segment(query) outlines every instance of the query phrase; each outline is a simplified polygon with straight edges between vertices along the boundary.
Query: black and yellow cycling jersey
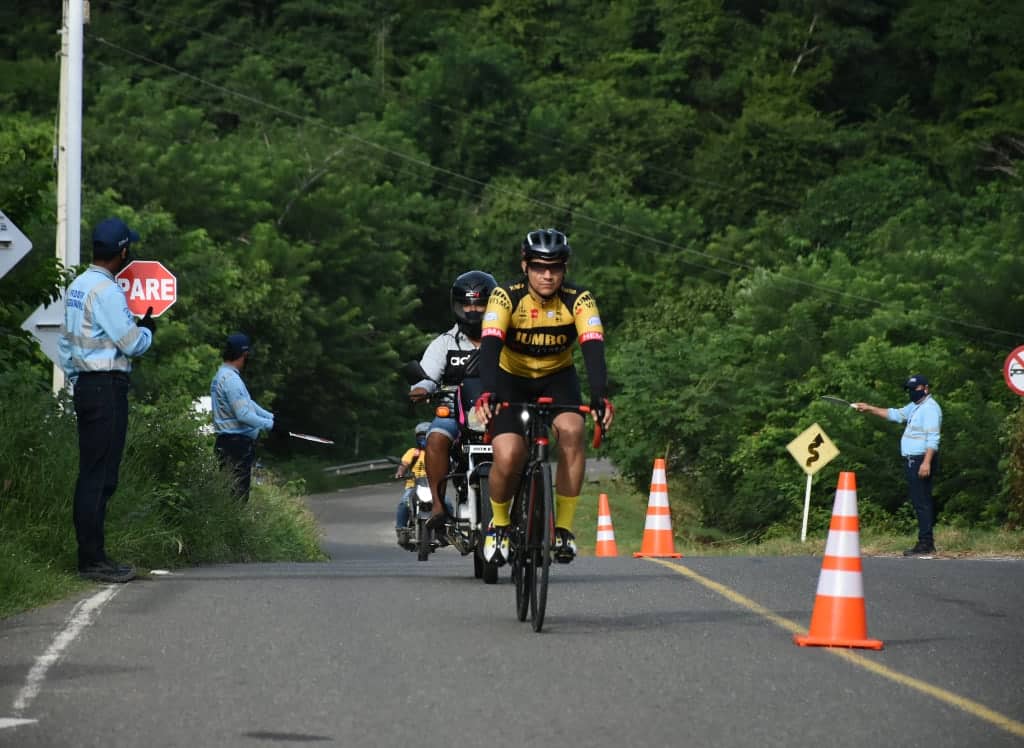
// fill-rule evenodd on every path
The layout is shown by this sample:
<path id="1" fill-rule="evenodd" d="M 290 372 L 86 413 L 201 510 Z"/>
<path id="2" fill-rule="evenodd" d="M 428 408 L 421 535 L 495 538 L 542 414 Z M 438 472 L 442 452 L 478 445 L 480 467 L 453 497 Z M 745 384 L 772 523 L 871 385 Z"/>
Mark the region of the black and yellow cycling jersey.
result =
<path id="1" fill-rule="evenodd" d="M 569 283 L 563 283 L 560 289 L 550 299 L 542 299 L 530 293 L 526 282 L 522 281 L 497 288 L 490 295 L 484 316 L 482 339 L 498 338 L 503 342 L 499 362 L 500 368 L 515 376 L 538 378 L 572 367 L 571 345 L 578 339 L 580 343 L 604 340 L 603 327 L 594 297 L 589 290 Z"/>

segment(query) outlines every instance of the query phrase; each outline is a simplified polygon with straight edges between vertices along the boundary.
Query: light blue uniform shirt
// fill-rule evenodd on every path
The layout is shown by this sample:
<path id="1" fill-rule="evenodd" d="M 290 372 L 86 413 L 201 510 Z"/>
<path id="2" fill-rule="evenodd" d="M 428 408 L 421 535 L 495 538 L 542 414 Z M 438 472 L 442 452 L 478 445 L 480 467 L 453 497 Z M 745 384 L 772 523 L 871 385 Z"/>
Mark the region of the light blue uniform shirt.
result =
<path id="1" fill-rule="evenodd" d="M 255 440 L 258 436 L 261 429 L 271 429 L 273 425 L 273 414 L 264 409 L 252 400 L 238 370 L 225 362 L 220 366 L 211 383 L 211 403 L 214 431 L 218 434 L 230 434 L 243 435 Z"/>
<path id="2" fill-rule="evenodd" d="M 131 371 L 131 357 L 141 356 L 152 344 L 152 331 L 137 326 L 123 292 L 110 271 L 92 264 L 78 276 L 67 289 L 64 297 L 65 311 L 65 331 L 58 343 L 61 365 L 69 380 L 74 384 L 79 374 L 88 372 Z"/>
<path id="3" fill-rule="evenodd" d="M 900 409 L 888 408 L 888 420 L 895 422 L 906 422 L 906 427 L 901 440 L 901 453 L 904 457 L 923 455 L 927 449 L 939 450 L 942 411 L 937 402 L 930 395 L 917 404 L 911 403 Z"/>

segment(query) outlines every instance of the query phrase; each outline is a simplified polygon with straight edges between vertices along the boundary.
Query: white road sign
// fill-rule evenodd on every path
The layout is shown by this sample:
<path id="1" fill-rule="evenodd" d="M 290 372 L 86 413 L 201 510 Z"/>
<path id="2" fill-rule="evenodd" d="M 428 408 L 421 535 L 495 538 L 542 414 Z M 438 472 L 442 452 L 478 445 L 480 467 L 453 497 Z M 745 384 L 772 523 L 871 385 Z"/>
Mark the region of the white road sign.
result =
<path id="1" fill-rule="evenodd" d="M 64 309 L 63 296 L 53 303 L 47 306 L 40 306 L 22 323 L 21 327 L 32 334 L 39 342 L 43 352 L 53 362 L 56 367 L 60 368 L 59 347 L 59 340 L 64 331 Z"/>
<path id="2" fill-rule="evenodd" d="M 0 277 L 5 276 L 32 248 L 32 243 L 7 216 L 0 212 Z"/>
<path id="3" fill-rule="evenodd" d="M 1004 363 L 1003 370 L 1004 378 L 1009 388 L 1018 395 L 1024 396 L 1024 346 L 1019 346 L 1009 354 Z"/>

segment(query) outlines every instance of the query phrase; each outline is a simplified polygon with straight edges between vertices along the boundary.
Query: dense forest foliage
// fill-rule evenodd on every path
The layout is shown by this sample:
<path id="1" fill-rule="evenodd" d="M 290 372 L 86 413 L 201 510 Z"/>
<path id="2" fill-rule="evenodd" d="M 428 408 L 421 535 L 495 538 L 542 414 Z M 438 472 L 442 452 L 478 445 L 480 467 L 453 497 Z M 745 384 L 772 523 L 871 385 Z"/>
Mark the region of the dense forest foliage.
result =
<path id="1" fill-rule="evenodd" d="M 179 277 L 179 302 L 161 321 L 155 347 L 136 367 L 138 398 L 186 404 L 208 390 L 223 335 L 238 328 L 253 334 L 257 351 L 246 377 L 258 401 L 337 441 L 338 461 L 397 450 L 412 419 L 397 369 L 451 322 L 446 292 L 454 276 L 473 267 L 514 278 L 519 240 L 532 227 L 565 229 L 575 249 L 570 276 L 594 289 L 608 329 L 609 364 L 619 419 L 608 453 L 643 487 L 655 456 L 667 456 L 674 491 L 698 504 L 706 525 L 755 536 L 799 521 L 804 477 L 784 446 L 815 421 L 837 442 L 842 455 L 816 477 L 816 504 L 825 507 L 838 469 L 858 471 L 863 513 L 881 521 L 898 516 L 904 491 L 898 461 L 899 427 L 824 404 L 821 394 L 902 407 L 904 378 L 926 373 L 945 414 L 938 499 L 942 521 L 1018 526 L 1024 519 L 1021 400 L 1002 381 L 1002 361 L 1024 338 L 1024 4 L 1011 0 L 774 0 L 93 0 L 85 40 L 83 226 L 115 213 L 142 233 L 141 256 L 162 261 Z M 18 326 L 62 281 L 54 262 L 55 176 L 52 160 L 59 77 L 59 1 L 9 0 L 0 9 L 0 165 L 0 206 L 35 242 L 35 250 L 0 282 L 0 376 L 48 380 L 48 365 Z"/>

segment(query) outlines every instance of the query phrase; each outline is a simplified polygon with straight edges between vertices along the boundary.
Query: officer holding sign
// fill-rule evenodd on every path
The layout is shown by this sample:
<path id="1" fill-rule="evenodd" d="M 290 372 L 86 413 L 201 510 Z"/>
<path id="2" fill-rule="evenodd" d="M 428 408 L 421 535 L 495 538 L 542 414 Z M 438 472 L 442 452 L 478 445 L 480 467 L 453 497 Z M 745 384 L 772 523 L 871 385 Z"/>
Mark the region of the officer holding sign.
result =
<path id="1" fill-rule="evenodd" d="M 79 445 L 79 472 L 75 490 L 73 515 L 78 547 L 78 569 L 82 577 L 99 581 L 122 583 L 135 578 L 134 566 L 118 564 L 106 555 L 104 529 L 107 502 L 116 490 L 121 460 L 127 432 L 131 358 L 144 354 L 152 344 L 156 326 L 150 311 L 136 322 L 128 307 L 124 293 L 113 277 L 131 260 L 130 247 L 140 237 L 118 218 L 109 218 L 99 223 L 92 232 L 93 262 L 69 287 L 64 298 L 66 331 L 59 341 L 60 361 L 66 376 L 73 386 Z"/>
<path id="2" fill-rule="evenodd" d="M 904 552 L 905 556 L 929 555 L 935 552 L 933 530 L 935 511 L 932 490 L 933 478 L 938 469 L 938 455 L 941 432 L 942 410 L 930 394 L 930 383 L 925 376 L 918 374 L 907 379 L 903 386 L 908 392 L 911 402 L 901 408 L 881 408 L 861 402 L 851 404 L 860 412 L 867 412 L 889 421 L 907 423 L 901 440 L 901 451 L 911 502 L 916 514 L 919 527 L 917 545 Z"/>

